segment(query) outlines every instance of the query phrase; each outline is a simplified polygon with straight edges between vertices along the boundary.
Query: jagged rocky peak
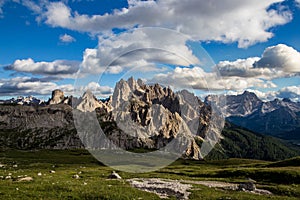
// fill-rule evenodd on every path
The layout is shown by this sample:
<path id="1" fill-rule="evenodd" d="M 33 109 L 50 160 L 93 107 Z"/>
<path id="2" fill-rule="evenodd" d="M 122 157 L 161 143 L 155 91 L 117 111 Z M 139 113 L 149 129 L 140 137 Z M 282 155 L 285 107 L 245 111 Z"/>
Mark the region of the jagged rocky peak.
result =
<path id="1" fill-rule="evenodd" d="M 141 79 L 137 80 L 131 77 L 126 81 L 123 79 L 119 81 L 116 85 L 112 99 L 112 105 L 113 109 L 112 114 L 114 120 L 120 129 L 127 133 L 136 132 L 138 138 L 146 138 L 151 139 L 150 143 L 146 141 L 146 146 L 154 146 L 156 148 L 160 148 L 167 144 L 170 138 L 176 138 L 178 134 L 183 134 L 190 138 L 204 136 L 208 126 L 209 126 L 210 114 L 209 106 L 206 106 L 198 97 L 186 90 L 178 92 L 174 92 L 170 87 L 164 87 L 157 83 L 150 85 L 144 84 Z M 192 138 L 191 143 L 187 151 L 187 155 L 193 154 L 193 157 L 200 159 L 200 148 Z"/>
<path id="2" fill-rule="evenodd" d="M 97 99 L 94 95 L 91 90 L 90 91 L 89 89 L 85 91 L 83 95 L 79 100 L 79 104 L 75 108 L 83 112 L 92 112 L 97 108 L 101 108 L 103 107 L 103 103 L 102 102 L 97 100 Z"/>
<path id="3" fill-rule="evenodd" d="M 52 96 L 49 102 L 50 105 L 63 103 L 65 99 L 64 92 L 61 90 L 57 89 L 52 92 Z"/>
<path id="4" fill-rule="evenodd" d="M 248 91 L 246 91 L 242 94 L 238 95 L 230 95 L 226 96 L 226 100 L 225 98 L 227 116 L 246 116 L 251 114 L 257 110 L 260 109 L 263 103 L 263 101 L 258 98 L 256 94 Z"/>

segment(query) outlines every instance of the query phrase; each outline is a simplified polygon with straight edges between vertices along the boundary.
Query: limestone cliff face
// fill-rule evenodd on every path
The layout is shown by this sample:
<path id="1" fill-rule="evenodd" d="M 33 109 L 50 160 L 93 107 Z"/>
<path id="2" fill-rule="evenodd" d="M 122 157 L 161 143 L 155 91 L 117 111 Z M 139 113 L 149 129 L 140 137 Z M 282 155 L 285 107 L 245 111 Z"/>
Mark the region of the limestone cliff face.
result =
<path id="1" fill-rule="evenodd" d="M 63 103 L 65 99 L 64 92 L 58 89 L 56 91 L 55 89 L 52 93 L 52 96 L 49 102 L 50 105 Z"/>
<path id="2" fill-rule="evenodd" d="M 203 141 L 210 126 L 211 111 L 210 107 L 206 105 L 198 98 L 188 91 L 173 92 L 170 88 L 164 88 L 158 84 L 149 85 L 144 84 L 142 80 L 135 80 L 131 78 L 126 81 L 122 80 L 117 83 L 112 97 L 104 101 L 97 100 L 90 90 L 86 91 L 79 99 L 65 97 L 63 92 L 59 90 L 53 91 L 49 105 L 33 107 L 29 106 L 0 106 L 0 130 L 0 142 L 9 147 L 15 147 L 24 149 L 45 148 L 54 148 L 58 149 L 71 148 L 82 148 L 84 143 L 89 148 L 98 148 L 100 143 L 102 148 L 111 145 L 96 134 L 92 134 L 98 130 L 94 130 L 90 133 L 80 130 L 80 126 L 75 128 L 77 121 L 73 116 L 75 108 L 75 114 L 79 113 L 80 119 L 85 119 L 81 122 L 84 126 L 88 126 L 91 122 L 90 116 L 95 116 L 107 138 L 115 145 L 123 149 L 145 148 L 152 149 L 160 149 L 167 146 L 173 140 L 183 137 L 188 143 L 187 148 L 185 152 L 186 156 L 196 159 L 200 159 L 201 155 L 200 148 L 196 141 Z M 8 135 L 13 132 L 16 137 Z M 75 133 L 78 132 L 79 136 Z"/>
<path id="3" fill-rule="evenodd" d="M 210 124 L 211 111 L 209 106 L 205 105 L 201 100 L 188 91 L 173 92 L 170 88 L 162 88 L 159 84 L 149 85 L 144 84 L 141 80 L 135 81 L 132 77 L 126 81 L 122 80 L 116 84 L 115 90 L 112 99 L 112 117 L 118 128 L 125 133 L 133 133 L 136 138 L 143 139 L 146 147 L 159 149 L 167 145 L 172 139 L 183 136 L 190 139 L 190 143 L 186 152 L 187 155 L 197 159 L 201 158 L 200 148 L 197 144 L 194 138 L 197 137 L 198 141 L 202 141 Z"/>

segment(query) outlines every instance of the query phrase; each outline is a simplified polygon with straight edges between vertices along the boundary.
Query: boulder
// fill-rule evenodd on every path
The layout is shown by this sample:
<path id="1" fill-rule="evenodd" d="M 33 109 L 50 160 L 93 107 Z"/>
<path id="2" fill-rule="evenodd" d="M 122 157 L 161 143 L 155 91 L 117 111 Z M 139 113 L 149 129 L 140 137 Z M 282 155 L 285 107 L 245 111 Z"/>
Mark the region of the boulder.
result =
<path id="1" fill-rule="evenodd" d="M 16 181 L 21 182 L 28 182 L 33 181 L 33 178 L 31 177 L 23 177 L 25 178 L 20 178 Z"/>

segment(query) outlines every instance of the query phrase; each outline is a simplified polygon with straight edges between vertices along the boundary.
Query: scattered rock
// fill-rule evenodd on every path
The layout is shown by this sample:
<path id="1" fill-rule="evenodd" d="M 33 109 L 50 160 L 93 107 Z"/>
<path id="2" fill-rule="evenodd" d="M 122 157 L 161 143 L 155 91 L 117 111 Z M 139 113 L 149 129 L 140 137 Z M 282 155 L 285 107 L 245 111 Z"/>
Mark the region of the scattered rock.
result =
<path id="1" fill-rule="evenodd" d="M 36 175 L 41 176 L 42 176 L 42 173 L 40 172 Z"/>
<path id="2" fill-rule="evenodd" d="M 21 178 L 16 181 L 20 182 L 28 182 L 33 181 L 33 178 L 31 177 L 23 177 L 25 178 Z"/>
<path id="3" fill-rule="evenodd" d="M 12 179 L 12 176 L 9 175 L 4 178 L 7 180 Z"/>
<path id="4" fill-rule="evenodd" d="M 76 174 L 72 176 L 72 178 L 77 179 L 79 179 L 81 177 L 77 174 Z"/>
<path id="5" fill-rule="evenodd" d="M 256 194 L 265 195 L 272 195 L 272 193 L 270 191 L 261 189 L 257 189 L 253 192 Z"/>
<path id="6" fill-rule="evenodd" d="M 4 168 L 5 166 L 5 165 L 0 163 L 0 168 Z"/>
<path id="7" fill-rule="evenodd" d="M 114 171 L 107 177 L 110 179 L 122 179 L 121 176 Z"/>
<path id="8" fill-rule="evenodd" d="M 16 168 L 19 166 L 16 164 L 11 167 Z"/>
<path id="9" fill-rule="evenodd" d="M 238 186 L 238 190 L 243 191 L 254 191 L 256 190 L 256 186 L 255 186 L 254 182 L 250 182 L 250 181 L 248 182 L 239 184 Z"/>
<path id="10" fill-rule="evenodd" d="M 54 170 L 50 170 L 49 173 L 53 174 L 56 173 Z"/>
<path id="11" fill-rule="evenodd" d="M 140 178 L 142 179 L 131 179 L 127 181 L 131 184 L 131 186 L 141 190 L 157 194 L 160 198 L 167 198 L 171 196 L 175 196 L 177 200 L 187 200 L 190 194 L 191 193 L 187 191 L 192 188 L 192 185 L 188 184 L 184 184 L 177 180 L 167 180 L 155 178 L 146 179 Z"/>

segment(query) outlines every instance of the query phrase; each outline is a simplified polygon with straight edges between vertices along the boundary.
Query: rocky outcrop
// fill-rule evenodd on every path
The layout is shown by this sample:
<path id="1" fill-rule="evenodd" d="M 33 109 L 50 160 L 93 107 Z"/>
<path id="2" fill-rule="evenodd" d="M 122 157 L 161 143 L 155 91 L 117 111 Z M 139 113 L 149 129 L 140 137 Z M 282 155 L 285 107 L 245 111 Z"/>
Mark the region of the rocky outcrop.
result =
<path id="1" fill-rule="evenodd" d="M 80 103 L 76 106 L 76 110 L 77 109 L 83 112 L 92 112 L 96 110 L 98 108 L 103 107 L 102 102 L 99 102 L 90 90 L 87 90 L 79 100 Z"/>
<path id="2" fill-rule="evenodd" d="M 50 105 L 64 103 L 65 98 L 64 93 L 64 92 L 58 89 L 56 91 L 55 89 L 52 93 L 52 96 L 50 100 L 49 99 L 49 103 Z"/>
<path id="3" fill-rule="evenodd" d="M 200 148 L 194 138 L 196 137 L 198 141 L 203 141 L 206 134 L 209 130 L 211 117 L 211 107 L 205 104 L 193 94 L 185 90 L 175 93 L 169 87 L 164 88 L 158 84 L 150 85 L 146 85 L 140 80 L 136 81 L 131 77 L 128 81 L 122 80 L 116 84 L 115 90 L 112 99 L 112 117 L 118 128 L 119 128 L 125 133 L 134 133 L 136 138 L 142 138 L 148 142 L 146 146 L 154 147 L 159 149 L 167 145 L 173 139 L 183 135 L 191 140 L 186 151 L 186 155 L 197 159 L 201 158 Z M 222 134 L 216 130 L 218 136 Z"/>
<path id="4" fill-rule="evenodd" d="M 78 99 L 71 97 L 65 97 L 63 92 L 60 90 L 53 91 L 49 104 L 42 107 L 6 106 L 0 107 L 0 129 L 5 130 L 0 137 L 0 142 L 26 149 L 37 148 L 82 148 L 84 143 L 87 148 L 109 148 L 111 142 L 118 147 L 126 150 L 130 149 L 141 148 L 157 150 L 166 147 L 169 143 L 173 142 L 173 146 L 168 150 L 176 150 L 181 149 L 186 143 L 185 155 L 197 159 L 202 158 L 198 141 L 203 142 L 207 132 L 210 130 L 211 110 L 210 106 L 205 105 L 201 100 L 188 91 L 173 92 L 168 86 L 164 88 L 158 84 L 150 85 L 144 84 L 142 80 L 135 80 L 131 78 L 126 81 L 122 80 L 117 83 L 112 97 L 99 102 L 90 90 L 86 91 L 83 96 Z M 97 130 L 92 124 L 94 119 L 98 120 L 94 123 L 100 124 L 102 130 L 106 136 L 106 140 L 96 134 Z M 17 131 L 19 135 L 15 137 L 8 136 L 11 130 Z M 80 127 L 87 127 L 91 129 L 90 133 Z M 78 118 L 74 122 L 74 113 Z M 80 118 L 79 126 L 75 126 Z M 79 136 L 75 135 L 77 130 Z"/>
<path id="5" fill-rule="evenodd" d="M 34 107 L 30 106 L 22 106 L 2 105 L 0 108 L 0 141 L 1 147 L 5 147 L 23 149 L 62 149 L 83 148 L 83 145 L 76 133 L 73 122 L 72 109 L 69 105 L 61 104 L 57 105 L 54 105 Z"/>

